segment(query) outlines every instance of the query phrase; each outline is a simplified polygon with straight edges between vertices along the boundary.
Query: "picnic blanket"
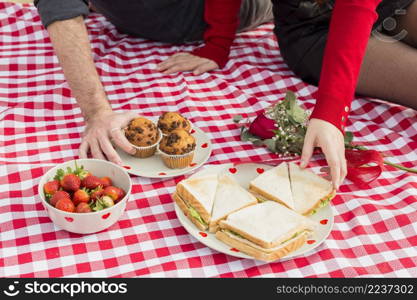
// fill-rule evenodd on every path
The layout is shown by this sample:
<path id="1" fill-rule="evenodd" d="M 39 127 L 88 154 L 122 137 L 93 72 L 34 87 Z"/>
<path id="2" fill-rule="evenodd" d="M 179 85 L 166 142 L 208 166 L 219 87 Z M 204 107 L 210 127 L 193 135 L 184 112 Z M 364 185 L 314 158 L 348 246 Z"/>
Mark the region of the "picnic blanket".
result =
<path id="1" fill-rule="evenodd" d="M 46 276 L 89 277 L 101 276 L 112 277 L 148 276 L 153 277 L 292 277 L 417 276 L 417 176 L 390 167 L 368 188 L 361 190 L 347 180 L 331 204 L 335 215 L 334 228 L 327 240 L 314 251 L 297 258 L 270 263 L 238 258 L 219 253 L 203 245 L 186 232 L 176 217 L 171 196 L 176 184 L 184 176 L 168 179 L 150 179 L 132 176 L 134 186 L 125 212 L 119 221 L 107 230 L 92 235 L 78 235 L 61 230 L 51 222 L 37 195 L 37 186 L 41 176 L 53 165 L 76 158 L 85 124 L 61 70 L 47 34 L 34 6 L 0 3 L 0 268 L 0 276 L 42 277 Z M 305 84 L 289 70 L 280 55 L 272 24 L 266 24 L 253 31 L 239 34 L 233 45 L 229 62 L 224 69 L 197 76 L 187 73 L 164 75 L 155 70 L 155 65 L 178 51 L 189 51 L 198 44 L 171 45 L 130 37 L 119 32 L 99 14 L 92 14 L 86 19 L 97 67 L 113 108 L 117 111 L 135 110 L 147 116 L 157 116 L 163 111 L 179 111 L 209 135 L 213 144 L 213 153 L 208 163 L 225 163 L 243 158 L 266 159 L 276 157 L 264 148 L 240 141 L 239 128 L 231 119 L 238 114 L 251 117 L 282 98 L 288 89 L 296 92 L 303 106 L 313 108 L 315 87 Z M 355 134 L 355 141 L 382 152 L 392 161 L 411 167 L 417 165 L 417 111 L 371 99 L 356 98 L 353 102 L 347 129 Z M 325 165 L 323 156 L 315 156 L 313 166 Z"/>

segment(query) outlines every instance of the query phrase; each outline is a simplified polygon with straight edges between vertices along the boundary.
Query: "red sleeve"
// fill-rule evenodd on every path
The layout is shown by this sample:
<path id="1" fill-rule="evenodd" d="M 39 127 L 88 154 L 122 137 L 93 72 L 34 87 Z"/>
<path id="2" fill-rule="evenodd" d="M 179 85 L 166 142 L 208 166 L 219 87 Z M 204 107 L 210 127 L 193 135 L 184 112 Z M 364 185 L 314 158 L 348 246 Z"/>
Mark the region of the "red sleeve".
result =
<path id="1" fill-rule="evenodd" d="M 376 9 L 381 0 L 337 0 L 332 15 L 328 37 L 324 55 L 317 97 L 317 101 L 311 117 L 328 121 L 344 132 L 346 121 L 355 92 L 360 69 L 370 35 L 371 35 L 372 27 L 377 18 Z"/>
<path id="2" fill-rule="evenodd" d="M 231 46 L 235 37 L 239 22 L 239 13 L 241 4 L 241 0 L 205 0 L 205 6 L 204 17 L 208 26 L 204 34 L 204 38 L 205 46 L 195 49 L 192 53 L 195 55 L 213 60 L 218 64 L 220 68 L 223 68 L 227 62 Z"/>

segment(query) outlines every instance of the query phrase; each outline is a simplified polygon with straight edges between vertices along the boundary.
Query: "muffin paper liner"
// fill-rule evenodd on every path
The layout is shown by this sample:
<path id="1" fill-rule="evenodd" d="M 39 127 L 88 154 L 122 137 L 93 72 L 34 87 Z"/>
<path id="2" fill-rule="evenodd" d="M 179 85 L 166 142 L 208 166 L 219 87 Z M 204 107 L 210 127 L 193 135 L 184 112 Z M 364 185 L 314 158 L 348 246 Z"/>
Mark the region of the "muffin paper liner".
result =
<path id="1" fill-rule="evenodd" d="M 162 133 L 160 129 L 158 128 L 159 137 L 157 142 L 155 144 L 148 146 L 140 147 L 135 145 L 131 143 L 132 146 L 136 149 L 136 153 L 131 155 L 140 158 L 146 158 L 151 156 L 154 155 L 157 150 L 159 144 L 162 138 Z"/>
<path id="2" fill-rule="evenodd" d="M 159 143 L 158 146 L 158 151 L 164 163 L 168 168 L 175 169 L 181 169 L 187 167 L 192 163 L 194 156 L 194 154 L 195 150 L 192 151 L 188 153 L 180 155 L 173 155 L 167 154 L 160 150 L 159 147 Z"/>

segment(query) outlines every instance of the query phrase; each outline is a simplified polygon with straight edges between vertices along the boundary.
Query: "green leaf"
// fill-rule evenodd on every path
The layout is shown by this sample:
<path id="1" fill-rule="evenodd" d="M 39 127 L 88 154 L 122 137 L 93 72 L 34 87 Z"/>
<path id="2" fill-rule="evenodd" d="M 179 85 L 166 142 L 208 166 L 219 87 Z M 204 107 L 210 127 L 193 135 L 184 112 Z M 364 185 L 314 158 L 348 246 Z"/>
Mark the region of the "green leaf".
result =
<path id="1" fill-rule="evenodd" d="M 92 210 L 97 211 L 103 210 L 105 208 L 102 202 L 101 203 L 101 199 L 99 199 L 92 205 L 91 209 L 92 207 Z"/>
<path id="2" fill-rule="evenodd" d="M 45 193 L 45 197 L 48 203 L 49 203 L 51 198 L 52 198 L 52 195 L 48 193 Z"/>
<path id="3" fill-rule="evenodd" d="M 294 93 L 289 91 L 286 96 L 286 101 L 288 101 L 287 112 L 290 121 L 292 121 L 296 125 L 305 123 L 307 119 L 307 112 L 297 104 L 297 99 Z"/>
<path id="4" fill-rule="evenodd" d="M 54 180 L 56 180 L 60 181 L 63 177 L 65 175 L 65 171 L 62 169 L 58 169 L 54 178 Z"/>
<path id="5" fill-rule="evenodd" d="M 233 122 L 235 123 L 239 123 L 243 118 L 243 116 L 239 115 L 235 115 L 233 118 Z"/>
<path id="6" fill-rule="evenodd" d="M 285 97 L 286 108 L 289 109 L 291 109 L 294 105 L 296 102 L 296 95 L 295 93 L 291 91 L 287 91 Z"/>
<path id="7" fill-rule="evenodd" d="M 262 145 L 262 139 L 252 134 L 251 134 L 247 128 L 243 128 L 241 132 L 241 140 L 244 141 L 248 141 L 254 143 L 261 143 Z"/>
<path id="8" fill-rule="evenodd" d="M 276 151 L 277 153 L 276 145 L 276 141 L 272 139 L 267 139 L 263 141 L 263 144 L 266 145 L 269 150 L 275 153 Z"/>
<path id="9" fill-rule="evenodd" d="M 346 132 L 344 138 L 344 139 L 345 146 L 348 146 L 352 144 L 353 138 L 354 137 L 352 132 Z"/>

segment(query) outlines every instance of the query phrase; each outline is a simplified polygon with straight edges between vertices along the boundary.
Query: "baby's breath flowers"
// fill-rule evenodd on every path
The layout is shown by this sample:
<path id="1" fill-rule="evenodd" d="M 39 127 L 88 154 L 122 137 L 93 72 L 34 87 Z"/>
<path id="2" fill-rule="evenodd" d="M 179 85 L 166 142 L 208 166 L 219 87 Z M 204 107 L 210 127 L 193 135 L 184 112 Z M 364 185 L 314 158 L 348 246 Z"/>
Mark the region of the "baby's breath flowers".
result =
<path id="1" fill-rule="evenodd" d="M 241 129 L 241 141 L 249 141 L 257 145 L 266 145 L 269 150 L 281 156 L 289 156 L 300 155 L 303 147 L 304 137 L 306 133 L 308 120 L 310 115 L 309 112 L 300 107 L 297 103 L 296 95 L 292 92 L 288 91 L 283 101 L 269 107 L 252 122 L 249 127 L 243 126 Z M 242 116 L 236 116 L 234 120 L 237 124 L 242 120 Z"/>

